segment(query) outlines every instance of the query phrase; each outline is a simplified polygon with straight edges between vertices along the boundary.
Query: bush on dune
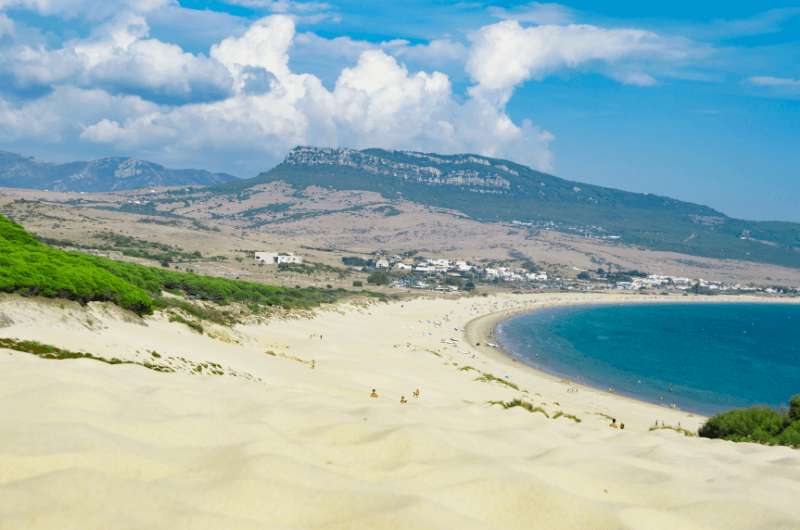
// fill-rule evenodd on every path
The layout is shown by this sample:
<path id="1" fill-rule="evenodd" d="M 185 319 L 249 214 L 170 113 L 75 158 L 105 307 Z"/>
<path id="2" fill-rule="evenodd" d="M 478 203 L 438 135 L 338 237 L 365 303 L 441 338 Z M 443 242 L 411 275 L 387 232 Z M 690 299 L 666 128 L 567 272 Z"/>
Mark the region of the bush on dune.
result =
<path id="1" fill-rule="evenodd" d="M 709 419 L 699 430 L 699 436 L 709 438 L 717 438 L 740 442 L 751 442 L 772 445 L 784 445 L 792 447 L 800 447 L 800 394 L 791 399 L 788 411 L 780 412 L 767 407 L 753 407 L 745 409 L 734 410 L 719 414 Z"/>
<path id="2" fill-rule="evenodd" d="M 19 226 L 0 216 L 0 291 L 18 293 L 23 295 L 65 298 L 85 303 L 89 301 L 109 301 L 141 314 L 152 313 L 153 301 L 146 291 L 103 269 L 93 265 L 90 256 L 58 250 L 42 244 Z"/>

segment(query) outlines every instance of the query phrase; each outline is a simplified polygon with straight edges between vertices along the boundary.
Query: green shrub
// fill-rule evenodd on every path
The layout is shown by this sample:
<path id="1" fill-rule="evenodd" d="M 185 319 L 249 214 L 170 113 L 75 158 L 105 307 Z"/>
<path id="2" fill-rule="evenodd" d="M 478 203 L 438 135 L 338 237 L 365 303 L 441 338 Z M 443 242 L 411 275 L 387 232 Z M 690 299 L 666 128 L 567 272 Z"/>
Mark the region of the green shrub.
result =
<path id="1" fill-rule="evenodd" d="M 780 413 L 766 407 L 753 407 L 747 409 L 730 411 L 715 416 L 709 420 L 700 428 L 700 435 L 709 438 L 722 438 L 735 441 L 746 441 L 766 443 L 772 440 L 781 432 L 783 424 L 783 418 Z"/>
<path id="2" fill-rule="evenodd" d="M 730 411 L 719 414 L 709 419 L 699 430 L 699 436 L 709 438 L 717 438 L 740 442 L 752 442 L 773 445 L 785 445 L 795 447 L 800 447 L 800 395 L 791 398 L 789 411 L 782 413 L 767 407 L 754 407 Z"/>
<path id="3" fill-rule="evenodd" d="M 789 410 L 788 415 L 790 421 L 800 421 L 800 395 L 795 395 L 790 401 L 790 406 Z"/>
<path id="4" fill-rule="evenodd" d="M 389 285 L 391 282 L 391 278 L 389 274 L 383 271 L 375 271 L 368 276 L 367 281 L 369 284 L 376 285 Z"/>
<path id="5" fill-rule="evenodd" d="M 349 294 L 345 289 L 291 288 L 205 276 L 165 269 L 149 267 L 76 252 L 68 252 L 47 246 L 29 234 L 20 226 L 0 215 L 0 292 L 10 292 L 28 296 L 38 296 L 69 299 L 84 303 L 91 301 L 108 301 L 142 315 L 152 313 L 154 309 L 171 305 L 161 297 L 163 291 L 181 295 L 188 299 L 210 301 L 222 306 L 235 302 L 247 305 L 252 308 L 279 307 L 290 309 L 306 309 L 333 302 Z"/>

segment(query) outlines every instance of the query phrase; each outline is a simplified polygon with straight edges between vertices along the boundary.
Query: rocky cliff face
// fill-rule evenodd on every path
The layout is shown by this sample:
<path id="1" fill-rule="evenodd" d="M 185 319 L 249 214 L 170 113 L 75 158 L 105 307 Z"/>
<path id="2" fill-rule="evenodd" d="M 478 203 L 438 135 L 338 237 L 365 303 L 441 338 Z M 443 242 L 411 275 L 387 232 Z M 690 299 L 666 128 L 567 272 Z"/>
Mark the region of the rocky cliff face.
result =
<path id="1" fill-rule="evenodd" d="M 519 176 L 518 172 L 502 164 L 495 164 L 489 159 L 472 155 L 454 156 L 447 157 L 406 151 L 392 151 L 340 149 L 305 147 L 297 147 L 291 151 L 283 163 L 290 166 L 317 167 L 334 166 L 351 168 L 371 174 L 397 178 L 401 180 L 436 186 L 454 186 L 484 193 L 488 192 L 501 194 L 511 191 L 509 176 Z"/>
<path id="2" fill-rule="evenodd" d="M 58 164 L 39 161 L 33 158 L 7 152 L 0 152 L 0 186 L 17 188 L 46 189 L 56 191 L 99 192 L 154 187 L 198 185 L 206 186 L 226 183 L 237 179 L 230 175 L 193 169 L 171 169 L 149 161 L 118 157 Z"/>

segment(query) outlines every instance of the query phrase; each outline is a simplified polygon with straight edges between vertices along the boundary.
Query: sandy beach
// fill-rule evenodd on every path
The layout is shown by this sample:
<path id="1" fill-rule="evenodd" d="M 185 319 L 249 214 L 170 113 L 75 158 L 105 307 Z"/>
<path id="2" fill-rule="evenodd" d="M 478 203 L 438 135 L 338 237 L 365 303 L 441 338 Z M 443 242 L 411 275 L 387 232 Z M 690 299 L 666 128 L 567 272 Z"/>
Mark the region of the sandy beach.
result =
<path id="1" fill-rule="evenodd" d="M 688 437 L 671 430 L 649 430 L 656 420 L 695 431 L 703 417 L 580 386 L 532 369 L 485 345 L 495 324 L 512 313 L 561 304 L 676 301 L 670 297 L 617 294 L 510 294 L 485 297 L 437 298 L 329 307 L 305 316 L 225 328 L 209 325 L 204 335 L 159 316 L 139 319 L 106 304 L 79 304 L 0 296 L 0 337 L 33 340 L 132 364 L 109 364 L 90 359 L 46 360 L 21 351 L 0 350 L 0 529 L 425 529 L 794 529 L 800 527 L 800 451 Z M 542 410 L 532 412 L 490 404 L 516 399 Z M 610 417 L 626 424 L 625 431 L 609 427 Z"/>

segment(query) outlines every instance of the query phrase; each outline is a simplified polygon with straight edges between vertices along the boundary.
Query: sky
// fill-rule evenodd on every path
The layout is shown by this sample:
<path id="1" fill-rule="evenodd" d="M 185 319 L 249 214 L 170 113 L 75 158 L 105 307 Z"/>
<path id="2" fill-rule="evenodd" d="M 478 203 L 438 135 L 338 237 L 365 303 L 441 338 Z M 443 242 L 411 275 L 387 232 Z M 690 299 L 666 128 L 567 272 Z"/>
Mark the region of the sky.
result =
<path id="1" fill-rule="evenodd" d="M 131 155 L 173 167 L 198 167 L 248 177 L 274 166 L 295 145 L 404 149 L 446 153 L 471 152 L 513 160 L 565 178 L 634 191 L 660 194 L 709 205 L 733 216 L 752 219 L 800 221 L 800 2 L 571 1 L 566 3 L 406 0 L 402 2 L 339 0 L 0 0 L 0 148 L 52 161 Z"/>

